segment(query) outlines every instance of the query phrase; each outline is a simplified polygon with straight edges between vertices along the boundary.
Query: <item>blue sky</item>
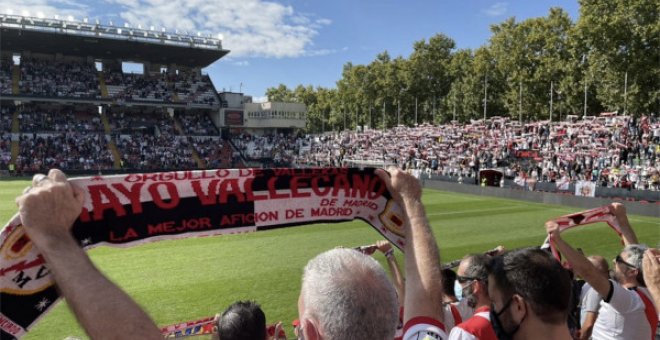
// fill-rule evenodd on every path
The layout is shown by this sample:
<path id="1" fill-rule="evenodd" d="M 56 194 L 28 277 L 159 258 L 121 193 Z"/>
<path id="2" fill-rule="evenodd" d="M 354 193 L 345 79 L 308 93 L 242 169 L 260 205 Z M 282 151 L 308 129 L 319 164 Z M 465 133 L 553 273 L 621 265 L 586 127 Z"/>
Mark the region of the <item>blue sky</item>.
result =
<path id="1" fill-rule="evenodd" d="M 454 39 L 458 48 L 476 48 L 486 43 L 490 35 L 489 26 L 513 16 L 518 20 L 547 15 L 550 7 L 563 7 L 575 21 L 579 14 L 578 0 L 462 0 L 410 0 L 406 1 L 382 0 L 278 0 L 274 1 L 254 0 L 99 0 L 95 1 L 75 0 L 0 0 L 0 12 L 36 16 L 52 17 L 56 14 L 61 17 L 71 15 L 77 20 L 84 18 L 97 19 L 106 25 L 111 19 L 117 26 L 127 22 L 133 25 L 164 27 L 169 31 L 182 30 L 224 35 L 223 46 L 233 52 L 206 69 L 218 90 L 242 91 L 259 99 L 264 96 L 266 89 L 282 83 L 292 88 L 299 84 L 329 87 L 334 87 L 345 63 L 366 64 L 373 60 L 378 53 L 387 50 L 392 57 L 410 55 L 414 41 L 426 39 L 440 32 Z"/>

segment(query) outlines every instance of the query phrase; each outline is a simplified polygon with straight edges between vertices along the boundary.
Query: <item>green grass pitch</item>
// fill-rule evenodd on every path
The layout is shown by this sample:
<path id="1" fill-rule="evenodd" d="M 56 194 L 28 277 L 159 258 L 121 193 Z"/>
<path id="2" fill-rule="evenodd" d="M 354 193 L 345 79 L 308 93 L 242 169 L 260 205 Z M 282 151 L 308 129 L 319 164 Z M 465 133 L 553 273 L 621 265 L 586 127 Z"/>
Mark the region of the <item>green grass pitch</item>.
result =
<path id="1" fill-rule="evenodd" d="M 320 252 L 338 246 L 352 247 L 372 243 L 379 239 L 379 234 L 361 221 L 347 223 L 304 226 L 247 234 L 158 242 L 126 249 L 100 247 L 89 251 L 94 263 L 144 307 L 159 325 L 199 319 L 220 312 L 229 304 L 239 299 L 254 299 L 262 305 L 270 324 L 283 319 L 288 335 L 292 336 L 291 321 L 297 317 L 297 305 L 302 269 L 307 261 Z M 488 250 L 498 245 L 509 248 L 540 245 L 545 236 L 543 224 L 548 219 L 584 209 L 426 190 L 423 197 L 429 218 L 439 245 L 443 262 L 459 258 L 468 253 Z M 583 248 L 586 254 L 599 254 L 611 259 L 621 248 L 620 239 L 604 224 L 596 224 L 567 232 L 566 238 L 575 246 Z M 86 337 L 63 301 L 35 326 L 25 339 L 62 339 L 67 336 Z M 14 199 L 29 182 L 24 180 L 0 181 L 0 220 L 4 223 L 17 211 Z M 660 240 L 660 219 L 640 216 L 628 216 L 641 242 L 656 246 Z M 385 265 L 384 257 L 378 253 L 374 257 Z M 397 252 L 401 266 L 402 254 Z"/>

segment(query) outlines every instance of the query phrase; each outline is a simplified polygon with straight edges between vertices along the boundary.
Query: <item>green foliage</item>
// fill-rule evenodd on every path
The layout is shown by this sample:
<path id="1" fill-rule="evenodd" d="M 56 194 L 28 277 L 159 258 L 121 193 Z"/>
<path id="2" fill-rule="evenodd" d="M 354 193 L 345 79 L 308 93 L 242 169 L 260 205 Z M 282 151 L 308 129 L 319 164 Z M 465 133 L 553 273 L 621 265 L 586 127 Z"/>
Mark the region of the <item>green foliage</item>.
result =
<path id="1" fill-rule="evenodd" d="M 401 56 L 393 57 L 385 50 L 367 65 L 346 64 L 334 90 L 299 86 L 293 91 L 282 85 L 267 90 L 270 101 L 295 101 L 307 104 L 309 117 L 308 128 L 311 132 L 352 129 L 359 125 L 367 125 L 373 128 L 392 127 L 399 123 L 407 125 L 426 122 L 441 123 L 455 118 L 460 121 L 483 118 L 485 103 L 487 116 L 508 116 L 525 120 L 558 119 L 568 114 L 583 114 L 585 86 L 587 94 L 587 114 L 593 115 L 605 110 L 616 110 L 634 115 L 658 113 L 660 108 L 660 4 L 657 0 L 580 0 L 580 17 L 575 24 L 562 8 L 550 8 L 547 15 L 518 22 L 513 17 L 491 27 L 492 35 L 486 44 L 474 50 L 466 49 L 456 50 L 455 41 L 441 33 L 413 43 L 413 52 L 406 58 Z M 551 95 L 553 104 L 551 116 Z"/>

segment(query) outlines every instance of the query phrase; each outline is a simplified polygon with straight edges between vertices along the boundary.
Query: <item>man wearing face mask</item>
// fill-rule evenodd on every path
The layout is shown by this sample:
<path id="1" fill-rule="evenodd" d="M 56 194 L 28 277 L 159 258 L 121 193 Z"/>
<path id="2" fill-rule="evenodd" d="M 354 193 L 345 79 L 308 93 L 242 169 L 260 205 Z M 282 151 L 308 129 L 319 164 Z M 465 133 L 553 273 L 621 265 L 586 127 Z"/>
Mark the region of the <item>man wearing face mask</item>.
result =
<path id="1" fill-rule="evenodd" d="M 490 261 L 490 256 L 478 254 L 480 255 L 468 255 L 462 260 L 458 268 L 457 274 L 457 282 L 461 290 L 462 299 L 466 301 L 467 306 L 475 309 L 472 317 L 454 327 L 449 335 L 449 340 L 472 340 L 476 339 L 489 340 L 493 340 L 497 339 L 496 335 L 490 323 L 489 315 L 491 302 L 488 291 L 486 264 Z"/>
<path id="2" fill-rule="evenodd" d="M 546 251 L 536 248 L 525 248 L 512 251 L 493 258 L 491 262 L 487 264 L 488 278 L 488 294 L 492 302 L 490 312 L 490 321 L 498 339 L 571 340 L 567 321 L 568 313 L 570 308 L 571 282 L 568 272 Z"/>

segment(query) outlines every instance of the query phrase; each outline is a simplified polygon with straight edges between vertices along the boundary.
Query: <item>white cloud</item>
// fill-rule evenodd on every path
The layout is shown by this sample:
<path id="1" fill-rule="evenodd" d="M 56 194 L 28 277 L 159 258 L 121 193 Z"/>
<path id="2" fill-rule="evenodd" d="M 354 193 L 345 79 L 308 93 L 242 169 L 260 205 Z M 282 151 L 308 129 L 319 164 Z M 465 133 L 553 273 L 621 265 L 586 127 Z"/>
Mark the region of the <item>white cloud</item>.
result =
<path id="1" fill-rule="evenodd" d="M 337 53 L 337 50 L 335 49 L 320 49 L 318 50 L 311 50 L 305 51 L 304 55 L 310 57 L 323 56 Z"/>
<path id="2" fill-rule="evenodd" d="M 223 47 L 229 49 L 231 57 L 296 57 L 305 55 L 307 47 L 311 45 L 320 28 L 329 22 L 322 19 L 313 20 L 311 16 L 298 13 L 290 6 L 263 0 L 235 0 L 219 2 L 214 0 L 105 0 L 121 6 L 121 18 L 133 23 L 138 22 L 159 27 L 165 27 L 169 30 L 187 31 L 191 33 L 199 31 L 216 35 L 220 33 L 224 35 Z"/>
<path id="3" fill-rule="evenodd" d="M 249 66 L 251 64 L 246 60 L 240 60 L 242 61 L 237 61 L 233 63 L 236 66 L 241 66 L 241 67 L 245 66 Z"/>
<path id="4" fill-rule="evenodd" d="M 508 3 L 506 2 L 498 2 L 483 10 L 482 12 L 486 15 L 491 17 L 495 17 L 500 16 L 506 13 L 508 9 Z"/>
<path id="5" fill-rule="evenodd" d="M 252 99 L 253 102 L 256 103 L 263 103 L 268 101 L 268 97 L 266 96 L 254 96 Z"/>
<path id="6" fill-rule="evenodd" d="M 25 10 L 34 15 L 39 12 L 43 13 L 47 18 L 57 14 L 61 17 L 71 15 L 80 20 L 90 14 L 90 5 L 106 11 L 100 15 L 107 18 L 111 15 L 118 14 L 121 19 L 114 20 L 115 25 L 123 25 L 123 20 L 135 27 L 139 24 L 143 27 L 164 27 L 169 31 L 187 32 L 193 34 L 200 32 L 214 36 L 220 34 L 224 36 L 223 47 L 231 51 L 230 56 L 235 58 L 256 57 L 297 57 L 322 53 L 308 51 L 320 29 L 332 23 L 329 19 L 319 18 L 312 14 L 296 12 L 293 7 L 266 0 L 226 0 L 221 2 L 214 0 L 103 0 L 95 6 L 84 0 L 0 0 L 0 12 L 7 13 L 7 9 L 11 9 L 15 14 L 21 14 Z"/>
<path id="7" fill-rule="evenodd" d="M 65 18 L 72 15 L 76 20 L 81 20 L 88 15 L 88 11 L 89 7 L 84 3 L 80 3 L 75 1 L 65 0 L 24 0 L 20 1 L 12 0 L 0 0 L 0 13 L 5 14 L 24 15 L 28 15 L 33 17 L 42 16 L 46 18 L 52 18 L 56 15 L 61 18 Z"/>
<path id="8" fill-rule="evenodd" d="M 333 22 L 329 19 L 321 18 L 322 19 L 317 19 L 315 22 L 319 25 L 326 26 L 324 25 L 329 25 Z"/>

